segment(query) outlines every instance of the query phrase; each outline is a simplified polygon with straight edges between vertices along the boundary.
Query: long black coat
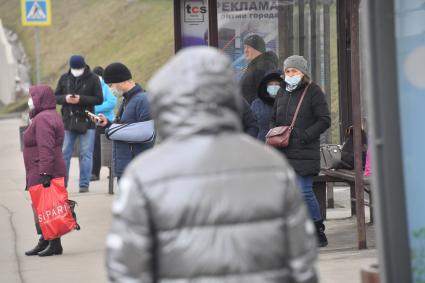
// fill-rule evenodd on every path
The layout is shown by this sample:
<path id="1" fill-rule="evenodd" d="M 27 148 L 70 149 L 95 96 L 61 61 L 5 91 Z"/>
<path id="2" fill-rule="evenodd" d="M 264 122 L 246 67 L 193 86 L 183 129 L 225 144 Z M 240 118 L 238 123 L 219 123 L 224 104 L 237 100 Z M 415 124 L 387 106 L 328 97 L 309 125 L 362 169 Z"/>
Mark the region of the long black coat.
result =
<path id="1" fill-rule="evenodd" d="M 244 100 L 243 103 L 243 114 L 242 119 L 243 131 L 247 134 L 255 138 L 257 138 L 259 130 L 257 119 L 255 115 L 251 109 L 250 106 L 246 100 Z"/>
<path id="2" fill-rule="evenodd" d="M 247 100 L 250 105 L 257 96 L 258 87 L 264 76 L 269 71 L 277 69 L 278 65 L 278 59 L 275 53 L 269 51 L 260 55 L 250 62 L 240 82 L 242 90 L 243 97 Z"/>
<path id="3" fill-rule="evenodd" d="M 325 96 L 318 84 L 312 83 L 303 100 L 299 112 L 290 140 L 288 147 L 279 149 L 287 158 L 299 176 L 317 175 L 320 170 L 320 135 L 331 126 L 331 116 Z M 308 82 L 303 82 L 300 87 L 292 92 L 286 92 L 286 84 L 283 84 L 277 95 L 274 103 L 271 123 L 271 127 L 290 125 L 300 98 Z"/>
<path id="4" fill-rule="evenodd" d="M 91 72 L 89 66 L 86 66 L 84 73 L 80 77 L 76 78 L 69 71 L 61 76 L 58 82 L 55 92 L 57 104 L 63 105 L 61 112 L 64 124 L 66 130 L 69 130 L 71 111 L 82 113 L 86 110 L 94 113 L 94 105 L 99 105 L 103 103 L 103 94 L 99 78 Z M 71 104 L 68 104 L 65 99 L 67 94 L 76 94 L 80 95 L 80 103 L 75 105 Z M 90 121 L 90 128 L 95 128 L 95 124 Z"/>

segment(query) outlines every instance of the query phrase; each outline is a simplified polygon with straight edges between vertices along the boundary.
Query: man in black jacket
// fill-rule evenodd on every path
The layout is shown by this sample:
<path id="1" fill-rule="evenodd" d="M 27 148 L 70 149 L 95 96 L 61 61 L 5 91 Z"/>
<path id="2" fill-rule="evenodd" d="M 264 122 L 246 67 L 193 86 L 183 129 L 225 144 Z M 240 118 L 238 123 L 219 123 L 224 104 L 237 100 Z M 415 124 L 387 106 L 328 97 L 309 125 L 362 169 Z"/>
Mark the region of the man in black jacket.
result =
<path id="1" fill-rule="evenodd" d="M 247 37 L 244 41 L 244 54 L 245 58 L 249 63 L 245 72 L 240 81 L 242 92 L 243 97 L 247 100 L 250 105 L 257 96 L 258 87 L 265 74 L 270 71 L 277 69 L 278 65 L 278 59 L 275 53 L 271 51 L 266 51 L 266 46 L 264 40 L 258 35 L 254 34 Z"/>
<path id="2" fill-rule="evenodd" d="M 85 62 L 84 58 L 79 55 L 72 55 L 69 60 L 70 70 L 66 73 L 62 75 L 58 82 L 55 93 L 57 104 L 63 105 L 61 111 L 65 129 L 65 135 L 63 148 L 63 152 L 67 170 L 66 185 L 68 182 L 69 176 L 70 160 L 72 156 L 74 144 L 77 138 L 79 138 L 80 144 L 80 169 L 79 192 L 88 192 L 91 175 L 95 130 L 95 125 L 84 112 L 87 110 L 94 113 L 94 105 L 102 104 L 103 98 L 100 82 L 97 76 L 91 72 L 90 68 Z"/>

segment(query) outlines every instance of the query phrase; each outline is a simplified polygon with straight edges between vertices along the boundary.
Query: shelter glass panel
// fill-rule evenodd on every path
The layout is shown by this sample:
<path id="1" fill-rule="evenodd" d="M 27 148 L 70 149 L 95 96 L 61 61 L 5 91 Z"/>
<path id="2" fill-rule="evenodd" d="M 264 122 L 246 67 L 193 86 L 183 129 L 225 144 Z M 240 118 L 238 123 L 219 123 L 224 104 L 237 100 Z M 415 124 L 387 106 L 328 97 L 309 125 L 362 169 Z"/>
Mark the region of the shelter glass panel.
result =
<path id="1" fill-rule="evenodd" d="M 218 47 L 231 57 L 238 79 L 242 78 L 246 70 L 248 63 L 244 54 L 244 40 L 251 35 L 255 34 L 261 37 L 265 42 L 266 50 L 275 53 L 278 57 L 277 67 L 281 69 L 284 59 L 289 56 L 295 54 L 303 55 L 309 62 L 311 70 L 311 78 L 322 87 L 327 96 L 332 113 L 332 130 L 323 135 L 322 142 L 339 143 L 338 81 L 337 52 L 336 4 L 335 0 L 217 0 L 217 13 Z M 208 0 L 181 0 L 180 4 L 181 26 L 181 43 L 182 47 L 198 45 L 208 45 Z"/>
<path id="2" fill-rule="evenodd" d="M 184 0 L 180 1 L 181 25 L 181 42 L 182 48 L 190 46 L 203 45 L 207 45 L 208 25 L 208 6 L 207 0 Z"/>
<path id="3" fill-rule="evenodd" d="M 234 67 L 239 78 L 243 73 L 248 63 L 244 55 L 244 40 L 251 35 L 255 34 L 259 36 L 264 40 L 267 51 L 272 51 L 277 54 L 279 49 L 278 30 L 279 32 L 278 19 L 278 11 L 279 5 L 278 1 L 268 1 L 254 0 L 250 1 L 230 0 L 217 0 L 218 38 L 218 47 L 232 58 Z"/>

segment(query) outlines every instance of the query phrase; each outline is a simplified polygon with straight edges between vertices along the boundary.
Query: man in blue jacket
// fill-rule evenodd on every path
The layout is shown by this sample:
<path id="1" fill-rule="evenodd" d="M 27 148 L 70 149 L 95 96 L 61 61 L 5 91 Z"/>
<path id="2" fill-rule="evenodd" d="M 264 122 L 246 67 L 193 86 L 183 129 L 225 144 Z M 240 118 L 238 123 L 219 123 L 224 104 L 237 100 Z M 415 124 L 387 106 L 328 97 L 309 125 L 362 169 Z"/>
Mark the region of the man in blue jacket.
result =
<path id="1" fill-rule="evenodd" d="M 120 105 L 114 123 L 127 124 L 152 120 L 151 119 L 149 103 L 145 92 L 140 85 L 134 82 L 130 71 L 123 63 L 112 63 L 105 68 L 103 78 L 105 82 L 116 97 L 123 97 L 122 103 Z M 151 140 L 152 141 L 141 143 L 133 143 L 122 141 L 113 141 L 113 148 L 114 170 L 115 175 L 119 179 L 122 175 L 126 167 L 131 160 L 140 153 L 154 146 L 155 139 Z M 99 114 L 99 125 L 106 128 L 111 125 L 111 121 L 104 114 Z"/>
<path id="2" fill-rule="evenodd" d="M 95 115 L 103 114 L 108 120 L 113 121 L 115 116 L 114 109 L 117 103 L 117 98 L 113 95 L 108 86 L 103 79 L 103 75 L 104 69 L 100 66 L 98 66 L 93 69 L 93 73 L 94 73 L 99 77 L 102 89 L 103 95 L 103 104 L 95 106 Z M 96 127 L 96 132 L 94 145 L 93 156 L 93 163 L 91 181 L 95 181 L 99 180 L 100 173 L 101 167 L 101 156 L 100 135 L 105 133 L 104 127 Z"/>

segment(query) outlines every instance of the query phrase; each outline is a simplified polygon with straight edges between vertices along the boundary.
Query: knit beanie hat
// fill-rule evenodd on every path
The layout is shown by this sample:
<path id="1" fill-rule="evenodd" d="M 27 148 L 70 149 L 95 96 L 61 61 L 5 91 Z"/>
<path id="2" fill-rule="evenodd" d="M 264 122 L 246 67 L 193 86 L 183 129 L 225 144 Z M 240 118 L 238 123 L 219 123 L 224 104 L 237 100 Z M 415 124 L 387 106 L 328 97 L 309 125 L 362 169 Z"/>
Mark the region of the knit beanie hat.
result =
<path id="1" fill-rule="evenodd" d="M 110 64 L 106 67 L 103 74 L 103 78 L 106 84 L 117 83 L 123 82 L 132 79 L 132 76 L 130 70 L 123 64 L 118 62 Z"/>
<path id="2" fill-rule="evenodd" d="M 84 58 L 80 55 L 72 55 L 70 58 L 69 62 L 70 68 L 75 69 L 82 69 L 86 66 Z"/>
<path id="3" fill-rule="evenodd" d="M 283 69 L 284 71 L 289 68 L 294 68 L 300 71 L 309 77 L 311 77 L 309 68 L 307 60 L 302 56 L 298 55 L 292 55 L 284 60 L 283 65 Z"/>
<path id="4" fill-rule="evenodd" d="M 266 48 L 264 40 L 258 35 L 254 34 L 249 36 L 244 40 L 244 45 L 247 45 L 253 48 L 262 53 L 266 52 Z"/>
<path id="5" fill-rule="evenodd" d="M 92 72 L 101 77 L 103 77 L 103 75 L 104 69 L 100 66 L 96 66 L 93 70 Z"/>

